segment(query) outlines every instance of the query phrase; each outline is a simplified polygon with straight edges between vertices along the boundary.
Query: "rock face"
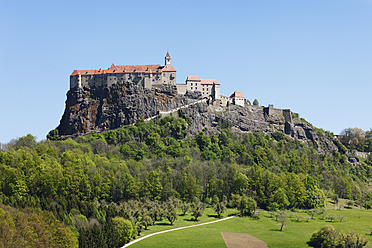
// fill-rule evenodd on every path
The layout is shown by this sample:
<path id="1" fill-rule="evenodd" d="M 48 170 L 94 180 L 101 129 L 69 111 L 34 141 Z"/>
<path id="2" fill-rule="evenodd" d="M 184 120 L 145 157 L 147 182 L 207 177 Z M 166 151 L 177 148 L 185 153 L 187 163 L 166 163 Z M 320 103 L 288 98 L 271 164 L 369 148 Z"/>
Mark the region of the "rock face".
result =
<path id="1" fill-rule="evenodd" d="M 145 89 L 132 83 L 125 83 L 123 84 L 116 84 L 108 88 L 78 88 L 68 91 L 65 111 L 57 129 L 62 138 L 73 137 L 84 134 L 104 131 L 118 128 L 126 125 L 133 124 L 139 119 L 146 119 L 156 115 L 160 111 L 165 111 L 196 101 L 177 94 L 176 86 L 170 85 L 168 86 L 164 85 L 151 89 Z"/>
<path id="2" fill-rule="evenodd" d="M 206 103 L 193 106 L 185 110 L 186 116 L 187 116 L 193 119 L 190 130 L 192 134 L 196 134 L 206 128 L 217 133 L 218 133 L 219 126 L 227 126 L 231 127 L 233 131 L 240 132 L 263 132 L 267 134 L 272 134 L 277 132 L 284 133 L 307 144 L 312 144 L 317 148 L 318 152 L 324 153 L 328 153 L 339 150 L 333 141 L 328 138 L 321 135 L 318 135 L 316 131 L 310 124 L 302 122 L 299 117 L 291 113 L 294 117 L 286 120 L 285 115 L 280 116 L 279 111 L 276 111 L 275 116 L 268 114 L 265 107 L 246 105 L 244 107 L 236 105 L 232 105 L 228 107 L 215 107 Z"/>
<path id="3" fill-rule="evenodd" d="M 191 118 L 190 134 L 195 134 L 206 128 L 212 132 L 218 133 L 221 127 L 230 127 L 233 131 L 242 132 L 253 132 L 257 131 L 269 134 L 280 132 L 309 144 L 313 144 L 322 153 L 335 151 L 339 150 L 332 139 L 319 135 L 311 125 L 300 120 L 299 115 L 287 110 L 273 109 L 273 106 L 265 107 L 247 105 L 243 106 L 231 105 L 227 107 L 220 106 L 215 102 L 209 101 L 192 105 L 193 102 L 200 101 L 201 97 L 200 92 L 188 92 L 184 95 L 178 95 L 176 87 L 171 85 L 161 85 L 150 90 L 131 83 L 114 84 L 108 88 L 77 88 L 67 93 L 66 108 L 60 123 L 57 128 L 61 137 L 66 138 L 86 134 L 111 130 L 127 125 L 133 124 L 140 119 L 149 119 L 164 111 L 170 111 L 182 106 L 189 105 L 191 106 L 183 109 L 184 115 Z"/>

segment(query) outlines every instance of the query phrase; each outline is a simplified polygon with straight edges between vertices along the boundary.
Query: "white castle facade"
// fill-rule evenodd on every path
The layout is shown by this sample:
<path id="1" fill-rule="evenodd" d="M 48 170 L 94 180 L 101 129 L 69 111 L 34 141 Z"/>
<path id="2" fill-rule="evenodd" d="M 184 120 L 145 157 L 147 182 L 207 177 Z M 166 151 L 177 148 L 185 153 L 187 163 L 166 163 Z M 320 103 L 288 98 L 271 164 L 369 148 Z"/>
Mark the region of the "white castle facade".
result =
<path id="1" fill-rule="evenodd" d="M 244 106 L 245 102 L 243 95 L 237 91 L 229 98 L 220 95 L 220 83 L 213 79 L 201 79 L 197 76 L 188 76 L 184 84 L 176 84 L 176 70 L 172 67 L 170 54 L 168 52 L 165 57 L 165 63 L 163 67 L 159 64 L 151 65 L 116 65 L 112 64 L 107 70 L 74 70 L 70 76 L 70 89 L 88 87 L 109 87 L 112 85 L 123 82 L 131 82 L 146 88 L 150 89 L 155 85 L 169 84 L 177 87 L 178 94 L 184 94 L 188 91 L 194 92 L 196 91 L 201 92 L 202 97 L 207 98 L 211 97 L 222 105 L 232 104 Z"/>

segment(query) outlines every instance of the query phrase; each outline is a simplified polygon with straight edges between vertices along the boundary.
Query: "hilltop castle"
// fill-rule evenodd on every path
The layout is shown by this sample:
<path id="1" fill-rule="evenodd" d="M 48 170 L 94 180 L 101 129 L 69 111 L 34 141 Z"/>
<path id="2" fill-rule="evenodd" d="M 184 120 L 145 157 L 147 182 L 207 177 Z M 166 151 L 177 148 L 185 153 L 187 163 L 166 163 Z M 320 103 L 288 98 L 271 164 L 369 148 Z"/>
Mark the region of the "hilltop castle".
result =
<path id="1" fill-rule="evenodd" d="M 154 86 L 163 84 L 176 85 L 178 94 L 184 94 L 188 91 L 194 92 L 197 91 L 201 93 L 202 97 L 211 97 L 216 100 L 221 98 L 220 95 L 220 85 L 215 79 L 201 79 L 197 76 L 188 76 L 186 80 L 185 84 L 176 84 L 176 70 L 172 67 L 170 54 L 168 52 L 165 57 L 165 65 L 161 66 L 160 64 L 150 65 L 116 65 L 112 64 L 107 70 L 74 70 L 70 76 L 70 89 L 88 87 L 90 88 L 95 87 L 109 87 L 114 84 L 122 82 L 131 82 L 145 88 L 150 89 Z"/>
<path id="2" fill-rule="evenodd" d="M 199 110 L 190 107 L 197 104 L 207 104 L 207 108 L 196 116 L 206 115 L 199 121 L 204 121 L 203 128 L 192 128 L 199 132 L 206 126 L 212 127 L 218 125 L 223 115 L 228 116 L 229 122 L 235 123 L 241 131 L 262 130 L 262 126 L 266 126 L 266 131 L 271 132 L 275 129 L 284 131 L 284 133 L 302 138 L 310 134 L 295 125 L 300 119 L 298 114 L 292 112 L 288 109 L 274 109 L 273 104 L 267 107 L 250 105 L 240 91 L 236 91 L 228 97 L 220 95 L 220 84 L 214 79 L 201 79 L 197 76 L 187 76 L 185 83 L 176 84 L 176 71 L 171 64 L 171 57 L 168 52 L 165 57 L 165 64 L 145 65 L 112 65 L 106 70 L 74 70 L 70 76 L 70 90 L 67 95 L 66 108 L 58 128 L 60 135 L 65 136 L 110 130 L 134 123 L 138 119 L 148 120 L 176 113 L 181 109 L 191 112 Z M 212 109 L 217 113 L 212 116 L 208 116 L 208 109 Z M 118 84 L 126 87 L 110 87 Z M 230 117 L 230 111 L 235 114 Z M 272 125 L 276 125 L 274 129 Z"/>

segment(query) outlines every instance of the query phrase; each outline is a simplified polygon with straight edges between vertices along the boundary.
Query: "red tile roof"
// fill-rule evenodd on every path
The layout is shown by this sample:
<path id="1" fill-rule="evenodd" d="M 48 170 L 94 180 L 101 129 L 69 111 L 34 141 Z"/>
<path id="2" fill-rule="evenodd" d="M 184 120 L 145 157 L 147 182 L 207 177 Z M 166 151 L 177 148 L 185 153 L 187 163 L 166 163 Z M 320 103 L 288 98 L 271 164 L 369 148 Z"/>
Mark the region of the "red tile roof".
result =
<path id="1" fill-rule="evenodd" d="M 171 72 L 176 72 L 176 71 L 171 65 L 161 66 L 159 65 L 161 64 L 151 65 L 116 65 L 112 64 L 107 70 L 74 70 L 71 75 L 72 76 L 79 75 L 77 74 L 84 75 L 93 75 L 110 73 L 152 73 Z"/>
<path id="2" fill-rule="evenodd" d="M 205 84 L 205 85 L 209 84 L 220 85 L 220 83 L 219 83 L 214 79 L 201 79 L 201 83 L 202 85 Z"/>
<path id="3" fill-rule="evenodd" d="M 244 98 L 244 97 L 240 91 L 236 91 L 229 97 L 231 98 L 235 97 L 239 97 Z"/>
<path id="4" fill-rule="evenodd" d="M 164 65 L 166 66 L 162 67 L 162 71 L 165 72 L 176 72 L 176 70 L 170 65 Z"/>
<path id="5" fill-rule="evenodd" d="M 134 73 L 132 72 L 139 73 L 144 73 L 157 72 L 161 72 L 162 66 L 161 68 L 160 64 L 154 65 L 116 65 L 116 67 L 113 63 L 107 71 L 106 69 L 106 73 Z"/>
<path id="6" fill-rule="evenodd" d="M 107 71 L 99 69 L 101 70 L 74 70 L 71 75 L 71 76 L 80 75 L 78 74 L 83 75 L 90 75 L 105 74 L 105 72 Z"/>
<path id="7" fill-rule="evenodd" d="M 193 76 L 189 75 L 186 80 L 187 81 L 201 81 L 198 76 Z"/>

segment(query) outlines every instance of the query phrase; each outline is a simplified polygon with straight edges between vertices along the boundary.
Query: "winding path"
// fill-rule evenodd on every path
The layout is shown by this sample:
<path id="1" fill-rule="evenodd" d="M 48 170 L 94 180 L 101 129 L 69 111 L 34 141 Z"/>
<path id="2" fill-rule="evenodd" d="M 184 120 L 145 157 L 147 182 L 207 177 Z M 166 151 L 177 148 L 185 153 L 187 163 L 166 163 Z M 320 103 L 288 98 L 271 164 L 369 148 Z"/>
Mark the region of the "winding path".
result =
<path id="1" fill-rule="evenodd" d="M 233 218 L 239 215 L 236 215 L 228 217 L 213 221 L 204 223 L 187 226 L 181 227 L 176 228 L 162 231 L 150 234 L 147 235 L 132 241 L 123 246 L 122 248 L 129 247 L 129 246 L 142 240 L 150 237 L 156 235 L 173 231 L 189 228 L 199 226 L 210 224 L 226 220 Z"/>

